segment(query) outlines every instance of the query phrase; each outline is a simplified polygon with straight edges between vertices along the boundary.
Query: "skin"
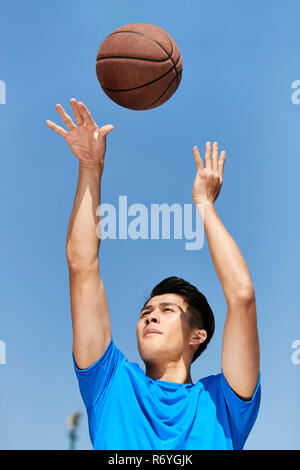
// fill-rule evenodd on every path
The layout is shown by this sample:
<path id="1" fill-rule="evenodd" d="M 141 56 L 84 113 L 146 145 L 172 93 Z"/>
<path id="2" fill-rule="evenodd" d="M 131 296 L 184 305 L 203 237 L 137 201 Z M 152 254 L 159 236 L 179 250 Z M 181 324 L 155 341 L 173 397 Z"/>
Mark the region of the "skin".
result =
<path id="1" fill-rule="evenodd" d="M 73 332 L 73 352 L 77 366 L 81 369 L 87 368 L 103 355 L 111 339 L 111 329 L 108 306 L 104 285 L 100 273 L 99 254 L 100 240 L 97 235 L 96 229 L 97 223 L 96 210 L 100 203 L 101 184 L 106 150 L 106 137 L 113 129 L 112 124 L 98 127 L 85 105 L 73 99 L 70 102 L 75 118 L 76 124 L 59 104 L 56 109 L 67 127 L 68 131 L 51 121 L 46 121 L 47 125 L 66 140 L 72 152 L 79 159 L 78 180 L 74 203 L 68 229 L 66 252 L 69 271 L 71 307 Z M 250 400 L 257 385 L 259 373 L 259 344 L 257 326 L 255 293 L 252 279 L 245 261 L 236 243 L 223 224 L 215 210 L 215 202 L 220 193 L 223 182 L 223 173 L 226 156 L 224 150 L 219 153 L 217 141 L 212 144 L 208 140 L 205 147 L 204 163 L 195 145 L 193 152 L 197 170 L 192 191 L 192 199 L 202 220 L 213 264 L 222 287 L 227 306 L 227 311 L 223 335 L 221 364 L 223 373 L 230 386 L 241 399 Z M 172 294 L 165 294 L 151 299 L 147 305 L 149 309 L 139 318 L 136 329 L 139 352 L 145 363 L 147 376 L 156 379 L 180 383 L 192 383 L 190 369 L 193 353 L 206 338 L 206 331 L 195 328 L 191 330 L 188 325 L 189 311 L 182 297 Z M 145 327 L 155 327 L 161 330 L 162 334 L 155 334 L 143 337 L 142 333 Z M 170 310 L 162 302 L 176 304 Z"/>
<path id="2" fill-rule="evenodd" d="M 193 200 L 204 225 L 205 232 L 213 264 L 221 284 L 227 305 L 227 311 L 223 334 L 222 355 L 221 362 L 223 374 L 231 387 L 241 399 L 250 400 L 252 397 L 258 382 L 260 363 L 259 342 L 257 324 L 255 290 L 247 265 L 236 243 L 223 224 L 216 211 L 214 203 L 219 195 L 223 182 L 223 173 L 226 156 L 223 150 L 218 159 L 218 143 L 214 142 L 212 146 L 209 140 L 206 144 L 204 164 L 196 145 L 193 149 L 197 171 L 193 187 Z"/>
<path id="3" fill-rule="evenodd" d="M 183 298 L 176 294 L 164 294 L 152 298 L 142 309 L 136 329 L 138 348 L 146 367 L 146 376 L 153 378 L 171 382 L 186 383 L 193 383 L 190 373 L 190 366 L 194 353 L 201 343 L 206 339 L 207 335 L 206 331 L 195 328 L 191 329 L 189 323 L 190 313 L 187 304 Z M 162 334 L 149 334 L 145 336 L 144 334 L 150 327 L 159 330 Z"/>

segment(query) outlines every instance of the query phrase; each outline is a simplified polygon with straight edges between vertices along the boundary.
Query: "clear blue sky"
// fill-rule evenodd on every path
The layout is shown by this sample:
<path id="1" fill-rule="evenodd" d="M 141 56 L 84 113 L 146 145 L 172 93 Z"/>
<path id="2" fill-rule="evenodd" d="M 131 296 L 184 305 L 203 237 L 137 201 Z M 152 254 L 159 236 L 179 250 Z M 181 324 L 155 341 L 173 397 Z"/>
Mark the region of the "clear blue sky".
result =
<path id="1" fill-rule="evenodd" d="M 300 337 L 299 296 L 299 234 L 300 106 L 292 103 L 292 82 L 300 78 L 299 43 L 299 2 L 276 0 L 241 2 L 237 0 L 188 0 L 140 1 L 54 0 L 50 2 L 1 0 L 0 79 L 6 82 L 7 104 L 0 106 L 0 188 L 1 238 L 0 303 L 1 307 L 0 340 L 5 341 L 7 349 L 7 364 L 0 367 L 0 449 L 67 449 L 66 418 L 71 411 L 83 410 L 78 448 L 89 449 L 90 445 L 84 406 L 80 396 L 71 358 L 72 340 L 67 263 L 65 257 L 66 232 L 76 190 L 78 163 L 63 140 L 45 125 L 46 118 L 61 123 L 54 104 L 61 103 L 70 112 L 69 98 L 74 97 L 85 102 L 99 124 L 112 123 L 116 129 L 109 135 L 101 202 L 117 203 L 119 195 L 127 195 L 129 203 L 190 203 L 195 170 L 192 147 L 197 144 L 202 152 L 206 140 L 216 140 L 227 153 L 223 188 L 215 206 L 219 216 L 238 244 L 247 262 L 255 285 L 261 349 L 262 401 L 259 415 L 245 449 L 300 449 L 300 366 L 291 362 L 291 343 Z M 196 285 L 207 297 L 216 317 L 216 333 L 208 349 L 192 367 L 192 380 L 220 372 L 222 331 L 227 310 L 223 292 L 213 267 L 206 240 L 200 251 L 185 251 L 183 240 L 105 240 L 100 247 L 101 273 L 107 292 L 114 340 L 130 361 L 143 365 L 137 350 L 135 330 L 139 309 L 153 286 L 168 275 L 181 276 Z M 134 22 L 153 23 L 165 29 L 177 43 L 183 58 L 183 77 L 179 88 L 171 99 L 159 108 L 142 112 L 129 110 L 116 105 L 101 90 L 95 74 L 95 58 L 102 40 L 117 27 Z"/>

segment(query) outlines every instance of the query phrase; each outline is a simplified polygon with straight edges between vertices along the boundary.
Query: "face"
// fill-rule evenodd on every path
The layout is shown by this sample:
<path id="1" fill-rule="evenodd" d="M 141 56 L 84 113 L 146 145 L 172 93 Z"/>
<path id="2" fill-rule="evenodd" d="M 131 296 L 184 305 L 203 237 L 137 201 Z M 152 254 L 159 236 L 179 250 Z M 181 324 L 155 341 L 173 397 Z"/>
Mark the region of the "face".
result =
<path id="1" fill-rule="evenodd" d="M 189 324 L 189 316 L 188 305 L 182 297 L 176 294 L 163 294 L 150 299 L 141 311 L 138 323 L 136 328 L 138 349 L 142 359 L 146 363 L 152 363 L 166 361 L 172 361 L 176 362 L 180 360 L 182 356 L 189 357 L 192 350 L 189 345 L 193 340 L 193 333 Z M 205 330 L 197 330 L 202 332 L 206 335 Z M 152 329 L 158 332 L 151 332 Z"/>

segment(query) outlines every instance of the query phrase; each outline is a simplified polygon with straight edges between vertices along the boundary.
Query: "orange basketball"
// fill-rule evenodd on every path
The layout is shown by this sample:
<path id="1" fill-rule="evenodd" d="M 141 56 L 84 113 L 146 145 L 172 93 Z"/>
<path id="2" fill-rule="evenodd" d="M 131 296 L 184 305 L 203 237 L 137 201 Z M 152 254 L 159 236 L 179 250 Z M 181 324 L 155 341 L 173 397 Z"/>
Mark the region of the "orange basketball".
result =
<path id="1" fill-rule="evenodd" d="M 181 81 L 183 68 L 181 54 L 176 44 L 166 31 L 155 25 L 144 23 L 133 23 L 121 27 L 115 30 L 105 38 L 100 47 L 97 55 L 96 70 L 97 76 L 101 86 L 106 95 L 119 105 L 134 110 L 144 110 L 154 108 L 161 105 L 169 99 L 177 89 Z"/>

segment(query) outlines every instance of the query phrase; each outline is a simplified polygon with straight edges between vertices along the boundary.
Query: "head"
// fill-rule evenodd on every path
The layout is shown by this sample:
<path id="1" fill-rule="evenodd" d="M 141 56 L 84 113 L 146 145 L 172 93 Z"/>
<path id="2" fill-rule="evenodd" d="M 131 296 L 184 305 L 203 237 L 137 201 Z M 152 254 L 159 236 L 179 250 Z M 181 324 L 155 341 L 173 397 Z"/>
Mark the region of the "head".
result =
<path id="1" fill-rule="evenodd" d="M 172 361 L 177 362 L 182 359 L 189 365 L 197 359 L 206 348 L 214 332 L 214 316 L 205 296 L 194 286 L 179 277 L 168 277 L 155 286 L 141 310 L 136 330 L 138 347 L 141 357 L 145 363 L 166 362 Z M 144 334 L 150 329 L 156 329 L 160 333 L 152 333 Z"/>

